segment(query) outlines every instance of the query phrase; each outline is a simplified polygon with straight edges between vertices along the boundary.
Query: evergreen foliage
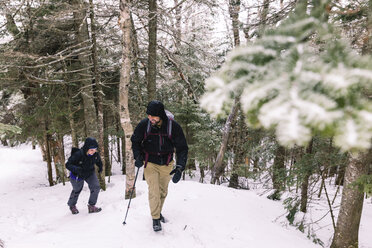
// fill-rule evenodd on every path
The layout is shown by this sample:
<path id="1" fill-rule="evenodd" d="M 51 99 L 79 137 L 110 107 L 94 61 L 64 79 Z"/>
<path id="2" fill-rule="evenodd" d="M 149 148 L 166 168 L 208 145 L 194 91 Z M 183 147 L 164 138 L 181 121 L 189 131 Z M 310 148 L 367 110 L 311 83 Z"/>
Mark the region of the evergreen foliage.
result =
<path id="1" fill-rule="evenodd" d="M 20 134 L 22 130 L 19 127 L 5 124 L 1 123 L 0 124 L 0 135 L 3 135 L 9 132 L 10 133 L 16 134 Z"/>
<path id="2" fill-rule="evenodd" d="M 215 115 L 226 112 L 233 103 L 234 95 L 241 94 L 242 105 L 246 115 L 248 124 L 253 127 L 273 128 L 280 143 L 287 146 L 306 145 L 310 140 L 313 134 L 321 134 L 327 136 L 334 136 L 335 145 L 339 147 L 344 151 L 353 151 L 369 148 L 372 135 L 372 102 L 363 92 L 372 86 L 372 66 L 370 57 L 357 54 L 351 50 L 347 42 L 332 25 L 322 21 L 323 16 L 319 14 L 324 9 L 324 3 L 310 14 L 292 15 L 277 27 L 266 32 L 263 37 L 248 45 L 237 49 L 231 53 L 226 63 L 217 74 L 209 79 L 206 83 L 207 91 L 202 101 L 202 106 Z"/>

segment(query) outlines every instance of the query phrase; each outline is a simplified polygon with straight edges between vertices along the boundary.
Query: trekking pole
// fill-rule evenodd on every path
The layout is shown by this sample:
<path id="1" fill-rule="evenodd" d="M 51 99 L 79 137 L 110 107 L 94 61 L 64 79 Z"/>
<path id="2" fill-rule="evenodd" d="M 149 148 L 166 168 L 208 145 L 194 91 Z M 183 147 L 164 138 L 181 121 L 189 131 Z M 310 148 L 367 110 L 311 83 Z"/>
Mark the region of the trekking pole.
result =
<path id="1" fill-rule="evenodd" d="M 132 197 L 135 187 L 136 181 L 137 181 L 138 173 L 140 169 L 141 168 L 138 168 L 135 178 L 134 184 L 132 189 L 131 191 L 130 198 L 127 209 L 125 217 L 123 224 L 124 225 L 126 224 L 126 220 L 128 213 Z"/>

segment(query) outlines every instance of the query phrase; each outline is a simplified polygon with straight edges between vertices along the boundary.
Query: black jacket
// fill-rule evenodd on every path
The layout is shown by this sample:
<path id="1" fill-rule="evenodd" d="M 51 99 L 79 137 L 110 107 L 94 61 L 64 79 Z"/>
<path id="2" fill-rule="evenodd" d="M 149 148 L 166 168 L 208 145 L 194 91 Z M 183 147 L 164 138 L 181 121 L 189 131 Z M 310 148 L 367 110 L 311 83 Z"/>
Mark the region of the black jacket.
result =
<path id="1" fill-rule="evenodd" d="M 173 159 L 174 150 L 176 150 L 176 164 L 181 165 L 184 169 L 186 165 L 188 152 L 188 148 L 182 128 L 176 121 L 172 120 L 171 125 L 172 123 L 171 140 L 167 135 L 168 118 L 164 110 L 164 107 L 162 103 L 157 101 L 151 101 L 147 108 L 147 114 L 161 117 L 162 121 L 162 124 L 160 128 L 156 126 L 155 127 L 151 126 L 150 132 L 156 135 L 149 135 L 145 140 L 145 135 L 149 120 L 148 118 L 143 119 L 136 127 L 131 138 L 134 157 L 136 160 L 145 161 L 145 151 L 149 153 L 148 161 L 156 164 L 163 165 L 167 164 L 168 158 L 168 154 L 171 154 L 171 162 Z M 163 134 L 163 136 L 157 135 L 155 134 Z"/>
<path id="2" fill-rule="evenodd" d="M 102 162 L 99 153 L 97 152 L 90 156 L 87 155 L 87 151 L 91 148 L 98 148 L 98 144 L 96 140 L 93 138 L 87 138 L 82 148 L 72 154 L 66 163 L 66 168 L 72 172 L 75 175 L 81 178 L 85 179 L 92 175 L 93 174 L 95 169 L 94 165 L 96 164 L 99 168 L 99 171 L 102 171 Z"/>

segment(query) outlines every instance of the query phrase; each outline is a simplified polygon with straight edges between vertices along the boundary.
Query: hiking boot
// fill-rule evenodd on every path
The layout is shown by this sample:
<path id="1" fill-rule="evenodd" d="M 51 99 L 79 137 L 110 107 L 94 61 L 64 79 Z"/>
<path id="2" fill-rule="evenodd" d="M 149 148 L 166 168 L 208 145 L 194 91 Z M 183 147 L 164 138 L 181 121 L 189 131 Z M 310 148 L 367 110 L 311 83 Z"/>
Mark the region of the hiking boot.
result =
<path id="1" fill-rule="evenodd" d="M 160 219 L 159 220 L 164 223 L 166 223 L 166 220 L 162 214 L 160 214 Z"/>
<path id="2" fill-rule="evenodd" d="M 97 207 L 94 205 L 88 205 L 88 212 L 91 213 L 96 213 L 101 211 L 102 209 Z"/>
<path id="3" fill-rule="evenodd" d="M 162 229 L 160 221 L 160 219 L 153 219 L 153 230 L 156 232 L 163 230 Z"/>
<path id="4" fill-rule="evenodd" d="M 79 213 L 79 212 L 75 205 L 73 206 L 71 206 L 69 207 L 72 214 L 74 214 L 74 215 Z"/>

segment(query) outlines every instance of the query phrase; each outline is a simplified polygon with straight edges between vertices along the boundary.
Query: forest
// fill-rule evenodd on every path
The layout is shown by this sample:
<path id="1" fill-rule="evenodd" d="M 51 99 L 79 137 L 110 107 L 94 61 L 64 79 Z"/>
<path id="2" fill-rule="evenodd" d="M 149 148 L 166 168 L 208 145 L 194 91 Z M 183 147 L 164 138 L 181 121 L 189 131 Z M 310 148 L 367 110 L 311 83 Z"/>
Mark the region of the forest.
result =
<path id="1" fill-rule="evenodd" d="M 136 125 L 145 117 L 148 102 L 155 99 L 162 101 L 182 127 L 189 147 L 187 166 L 182 179 L 198 176 L 199 183 L 223 184 L 236 189 L 249 190 L 252 182 L 272 191 L 268 198 L 275 200 L 284 200 L 288 222 L 304 232 L 305 223 L 294 223 L 295 215 L 301 212 L 306 214 L 311 200 L 326 194 L 334 233 L 331 248 L 358 247 L 358 234 L 364 200 L 371 197 L 372 189 L 371 163 L 372 113 L 372 0 L 204 0 L 142 1 L 118 0 L 1 0 L 0 5 L 0 139 L 2 146 L 13 147 L 27 142 L 40 147 L 47 167 L 49 187 L 68 181 L 65 163 L 70 154 L 71 147 L 79 147 L 86 137 L 96 137 L 103 160 L 104 171 L 99 178 L 101 187 L 105 191 L 114 164 L 120 164 L 122 173 L 126 175 L 126 194 L 128 198 L 135 179 L 135 169 L 130 138 Z M 327 194 L 328 181 L 337 189 L 342 204 L 338 205 Z M 285 198 L 288 192 L 296 196 Z M 338 216 L 334 216 L 335 209 L 339 210 Z"/>

